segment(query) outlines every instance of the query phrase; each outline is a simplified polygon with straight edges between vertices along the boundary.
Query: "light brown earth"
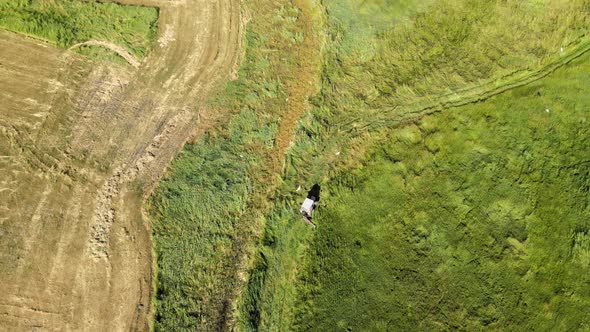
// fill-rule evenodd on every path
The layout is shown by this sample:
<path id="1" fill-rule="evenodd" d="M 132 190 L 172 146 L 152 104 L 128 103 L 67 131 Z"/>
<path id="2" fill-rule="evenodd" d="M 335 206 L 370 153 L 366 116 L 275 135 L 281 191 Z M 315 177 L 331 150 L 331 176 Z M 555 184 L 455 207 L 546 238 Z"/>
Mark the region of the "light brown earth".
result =
<path id="1" fill-rule="evenodd" d="M 203 132 L 223 116 L 203 107 L 203 103 L 209 93 L 226 79 L 234 76 L 241 53 L 243 25 L 240 0 L 196 0 L 164 1 L 122 0 L 127 4 L 160 6 L 159 39 L 155 48 L 137 67 L 94 63 L 70 51 L 58 49 L 42 42 L 0 30 L 0 295 L 0 330 L 13 331 L 83 331 L 111 331 L 148 330 L 150 325 L 153 263 L 149 225 L 142 212 L 142 202 L 169 162 L 190 136 Z"/>

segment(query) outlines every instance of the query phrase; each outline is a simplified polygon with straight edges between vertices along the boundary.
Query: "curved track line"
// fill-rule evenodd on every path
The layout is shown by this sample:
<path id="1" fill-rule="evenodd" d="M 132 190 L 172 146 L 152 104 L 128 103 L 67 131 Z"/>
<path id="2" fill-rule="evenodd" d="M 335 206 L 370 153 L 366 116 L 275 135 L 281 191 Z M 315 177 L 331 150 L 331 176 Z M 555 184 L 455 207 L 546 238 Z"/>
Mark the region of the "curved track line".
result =
<path id="1" fill-rule="evenodd" d="M 124 48 L 116 44 L 110 42 L 97 40 L 89 40 L 87 41 L 73 45 L 68 49 L 70 50 L 84 46 L 96 46 L 105 48 L 112 51 L 116 53 L 128 62 L 132 66 L 136 68 L 140 67 L 140 62 L 134 55 Z"/>
<path id="2" fill-rule="evenodd" d="M 481 101 L 515 88 L 532 83 L 543 78 L 552 73 L 556 70 L 583 55 L 590 50 L 590 38 L 587 37 L 580 40 L 579 43 L 558 58 L 535 71 L 516 72 L 501 78 L 500 80 L 496 79 L 480 85 L 465 88 L 452 93 L 433 97 L 412 104 L 407 106 L 382 108 L 374 111 L 378 114 L 384 114 L 380 118 L 369 123 L 367 127 L 377 128 L 429 114 L 448 108 L 458 107 L 464 105 Z"/>

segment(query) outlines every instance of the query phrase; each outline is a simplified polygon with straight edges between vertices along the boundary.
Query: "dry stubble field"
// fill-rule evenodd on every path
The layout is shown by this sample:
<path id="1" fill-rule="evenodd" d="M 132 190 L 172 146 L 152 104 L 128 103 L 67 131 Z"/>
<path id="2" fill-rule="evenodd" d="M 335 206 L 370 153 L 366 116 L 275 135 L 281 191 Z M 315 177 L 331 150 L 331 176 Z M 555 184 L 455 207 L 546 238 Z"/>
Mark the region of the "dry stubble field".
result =
<path id="1" fill-rule="evenodd" d="M 0 330 L 77 330 L 94 331 L 147 330 L 150 324 L 153 268 L 149 226 L 142 212 L 142 203 L 170 160 L 188 139 L 214 125 L 222 114 L 202 106 L 207 94 L 220 83 L 234 75 L 240 58 L 244 22 L 239 0 L 181 0 L 177 1 L 123 0 L 118 3 L 159 6 L 159 38 L 156 46 L 138 67 L 93 62 L 77 54 L 21 35 L 0 31 L 0 292 Z"/>

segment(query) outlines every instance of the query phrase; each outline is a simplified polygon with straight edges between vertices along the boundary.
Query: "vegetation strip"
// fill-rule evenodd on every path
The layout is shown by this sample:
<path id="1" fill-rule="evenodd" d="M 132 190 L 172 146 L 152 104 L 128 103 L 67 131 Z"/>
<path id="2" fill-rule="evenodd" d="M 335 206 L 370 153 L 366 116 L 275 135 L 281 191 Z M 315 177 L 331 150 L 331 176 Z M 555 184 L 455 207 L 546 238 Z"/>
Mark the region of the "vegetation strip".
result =
<path id="1" fill-rule="evenodd" d="M 226 126 L 210 133 L 187 148 L 172 165 L 169 175 L 162 183 L 151 203 L 159 268 L 156 327 L 160 329 L 232 329 L 237 318 L 237 327 L 246 330 L 290 330 L 296 320 L 297 282 L 311 234 L 294 211 L 301 195 L 295 188 L 331 178 L 344 169 L 357 167 L 368 146 L 386 137 L 386 132 L 400 123 L 381 124 L 388 119 L 399 115 L 391 105 L 414 105 L 428 96 L 444 96 L 449 87 L 456 91 L 530 68 L 538 69 L 548 64 L 561 42 L 576 40 L 582 35 L 574 26 L 584 20 L 575 11 L 559 10 L 542 15 L 518 1 L 495 2 L 453 1 L 437 1 L 430 7 L 405 11 L 413 17 L 411 23 L 393 27 L 385 25 L 375 29 L 350 29 L 366 21 L 347 26 L 335 24 L 334 15 L 343 2 L 325 1 L 329 19 L 323 71 L 322 91 L 312 100 L 313 110 L 300 120 L 293 143 L 278 134 L 291 132 L 280 128 L 290 93 L 286 83 L 298 69 L 297 48 L 305 38 L 301 24 L 308 24 L 307 28 L 320 29 L 301 17 L 301 3 L 276 2 L 253 0 L 248 4 L 257 9 L 249 27 L 246 59 L 237 82 L 230 83 L 216 106 L 239 111 Z M 481 35 L 483 31 L 492 34 L 506 32 L 506 18 L 530 35 L 529 39 L 510 36 L 496 41 Z M 256 266 L 249 275 L 247 288 L 242 292 L 244 275 L 241 257 L 249 257 L 257 245 Z M 289 147 L 282 180 L 277 177 L 273 151 L 282 152 L 285 146 Z M 571 24 L 565 28 L 546 31 L 546 23 L 556 18 L 552 15 Z M 490 10 L 501 17 L 499 21 L 488 19 Z M 534 12 L 538 20 L 525 20 Z M 540 46 L 535 42 L 540 35 L 544 37 Z M 481 40 L 496 42 L 489 45 L 481 45 Z M 415 57 L 406 60 L 403 56 L 415 53 Z M 240 301 L 236 312 L 236 293 Z M 275 211 L 263 216 L 272 206 Z M 361 30 L 363 36 L 351 36 Z M 455 59 L 462 59 L 465 69 Z"/>
<path id="2" fill-rule="evenodd" d="M 170 167 L 169 173 L 156 190 L 149 204 L 149 210 L 153 220 L 154 241 L 158 267 L 157 290 L 154 301 L 156 309 L 155 326 L 156 330 L 190 330 L 229 329 L 236 324 L 236 301 L 240 299 L 246 273 L 250 266 L 255 244 L 264 226 L 262 215 L 272 207 L 271 199 L 281 182 L 280 174 L 283 166 L 283 155 L 298 119 L 307 109 L 308 94 L 315 90 L 319 67 L 317 53 L 320 49 L 317 37 L 317 9 L 307 1 L 280 1 L 252 0 L 246 3 L 247 8 L 256 8 L 256 14 L 249 23 L 245 58 L 236 81 L 229 82 L 225 90 L 209 107 L 235 111 L 233 118 L 186 147 Z"/>
<path id="3" fill-rule="evenodd" d="M 115 44 L 103 41 L 95 40 L 90 40 L 85 42 L 84 42 L 73 45 L 68 49 L 73 49 L 78 48 L 84 46 L 96 46 L 103 47 L 112 51 L 116 53 L 124 59 L 131 65 L 136 68 L 139 68 L 140 63 L 135 56 L 123 48 Z"/>
<path id="4" fill-rule="evenodd" d="M 463 87 L 494 81 L 511 73 L 542 68 L 552 61 L 561 43 L 569 48 L 588 34 L 583 2 L 573 0 L 556 11 L 547 11 L 530 20 L 532 8 L 526 3 L 516 1 L 498 2 L 446 1 L 435 1 L 432 7 L 422 8 L 413 23 L 391 28 L 363 29 L 355 10 L 364 6 L 369 7 L 377 2 L 355 2 L 351 15 L 342 18 L 341 1 L 325 1 L 328 17 L 326 56 L 324 60 L 323 85 L 319 96 L 312 100 L 314 107 L 312 113 L 301 121 L 296 142 L 287 153 L 287 165 L 280 197 L 272 214 L 266 217 L 267 226 L 259 251 L 258 264 L 251 274 L 249 287 L 242 306 L 243 325 L 245 330 L 291 330 L 296 316 L 293 300 L 297 295 L 297 285 L 301 282 L 299 272 L 307 263 L 301 257 L 307 249 L 311 238 L 296 212 L 302 196 L 294 188 L 318 182 L 338 181 L 340 173 L 361 167 L 367 148 L 385 140 L 392 129 L 399 129 L 416 120 L 382 123 L 376 122 L 383 117 L 392 118 L 397 114 L 379 114 L 382 109 L 394 111 L 391 105 L 414 104 L 428 96 L 444 95 L 443 90 L 448 89 L 450 76 L 455 92 Z M 528 38 L 523 39 L 507 34 L 496 40 L 482 34 L 514 28 L 504 23 L 518 20 L 519 30 L 527 32 Z M 505 15 L 498 19 L 472 21 L 472 16 L 496 14 Z M 456 30 L 460 37 L 456 44 L 446 38 L 447 29 Z M 554 19 L 568 23 L 568 27 L 546 24 Z M 364 43 L 350 42 L 360 30 Z M 419 75 L 401 76 L 412 68 L 421 71 Z M 419 54 L 411 59 L 403 58 L 412 48 Z M 444 54 L 424 54 L 439 47 L 445 50 Z M 399 60 L 396 66 L 381 65 L 391 63 L 390 58 Z M 415 15 L 416 11 L 406 8 L 401 12 Z M 346 19 L 357 21 L 351 24 L 340 24 Z M 484 41 L 480 49 L 470 47 Z M 504 36 L 516 39 L 503 43 Z M 536 48 L 535 57 L 530 57 L 530 52 Z M 477 56 L 486 56 L 486 61 L 480 61 Z M 322 199 L 325 203 L 330 199 L 328 194 Z M 542 36 L 542 46 L 535 42 Z M 403 83 L 389 83 L 390 78 Z M 387 53 L 381 48 L 383 44 L 387 45 Z M 403 18 L 391 21 L 405 22 Z M 498 54 L 511 54 L 504 58 Z M 512 62 L 506 67 L 509 57 Z M 459 65 L 457 59 L 464 61 Z"/>

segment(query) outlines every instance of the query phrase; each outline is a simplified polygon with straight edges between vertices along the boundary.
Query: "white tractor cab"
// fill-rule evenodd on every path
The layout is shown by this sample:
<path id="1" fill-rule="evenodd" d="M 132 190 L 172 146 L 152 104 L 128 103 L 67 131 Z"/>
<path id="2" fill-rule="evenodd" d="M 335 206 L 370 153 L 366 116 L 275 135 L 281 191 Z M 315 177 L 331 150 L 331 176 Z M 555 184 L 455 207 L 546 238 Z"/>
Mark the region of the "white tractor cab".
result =
<path id="1" fill-rule="evenodd" d="M 311 225 L 315 228 L 315 224 L 311 220 L 316 207 L 317 207 L 320 197 L 320 193 L 321 187 L 317 184 L 315 184 L 308 193 L 308 195 L 301 206 L 300 211 L 304 218 L 307 223 Z"/>

